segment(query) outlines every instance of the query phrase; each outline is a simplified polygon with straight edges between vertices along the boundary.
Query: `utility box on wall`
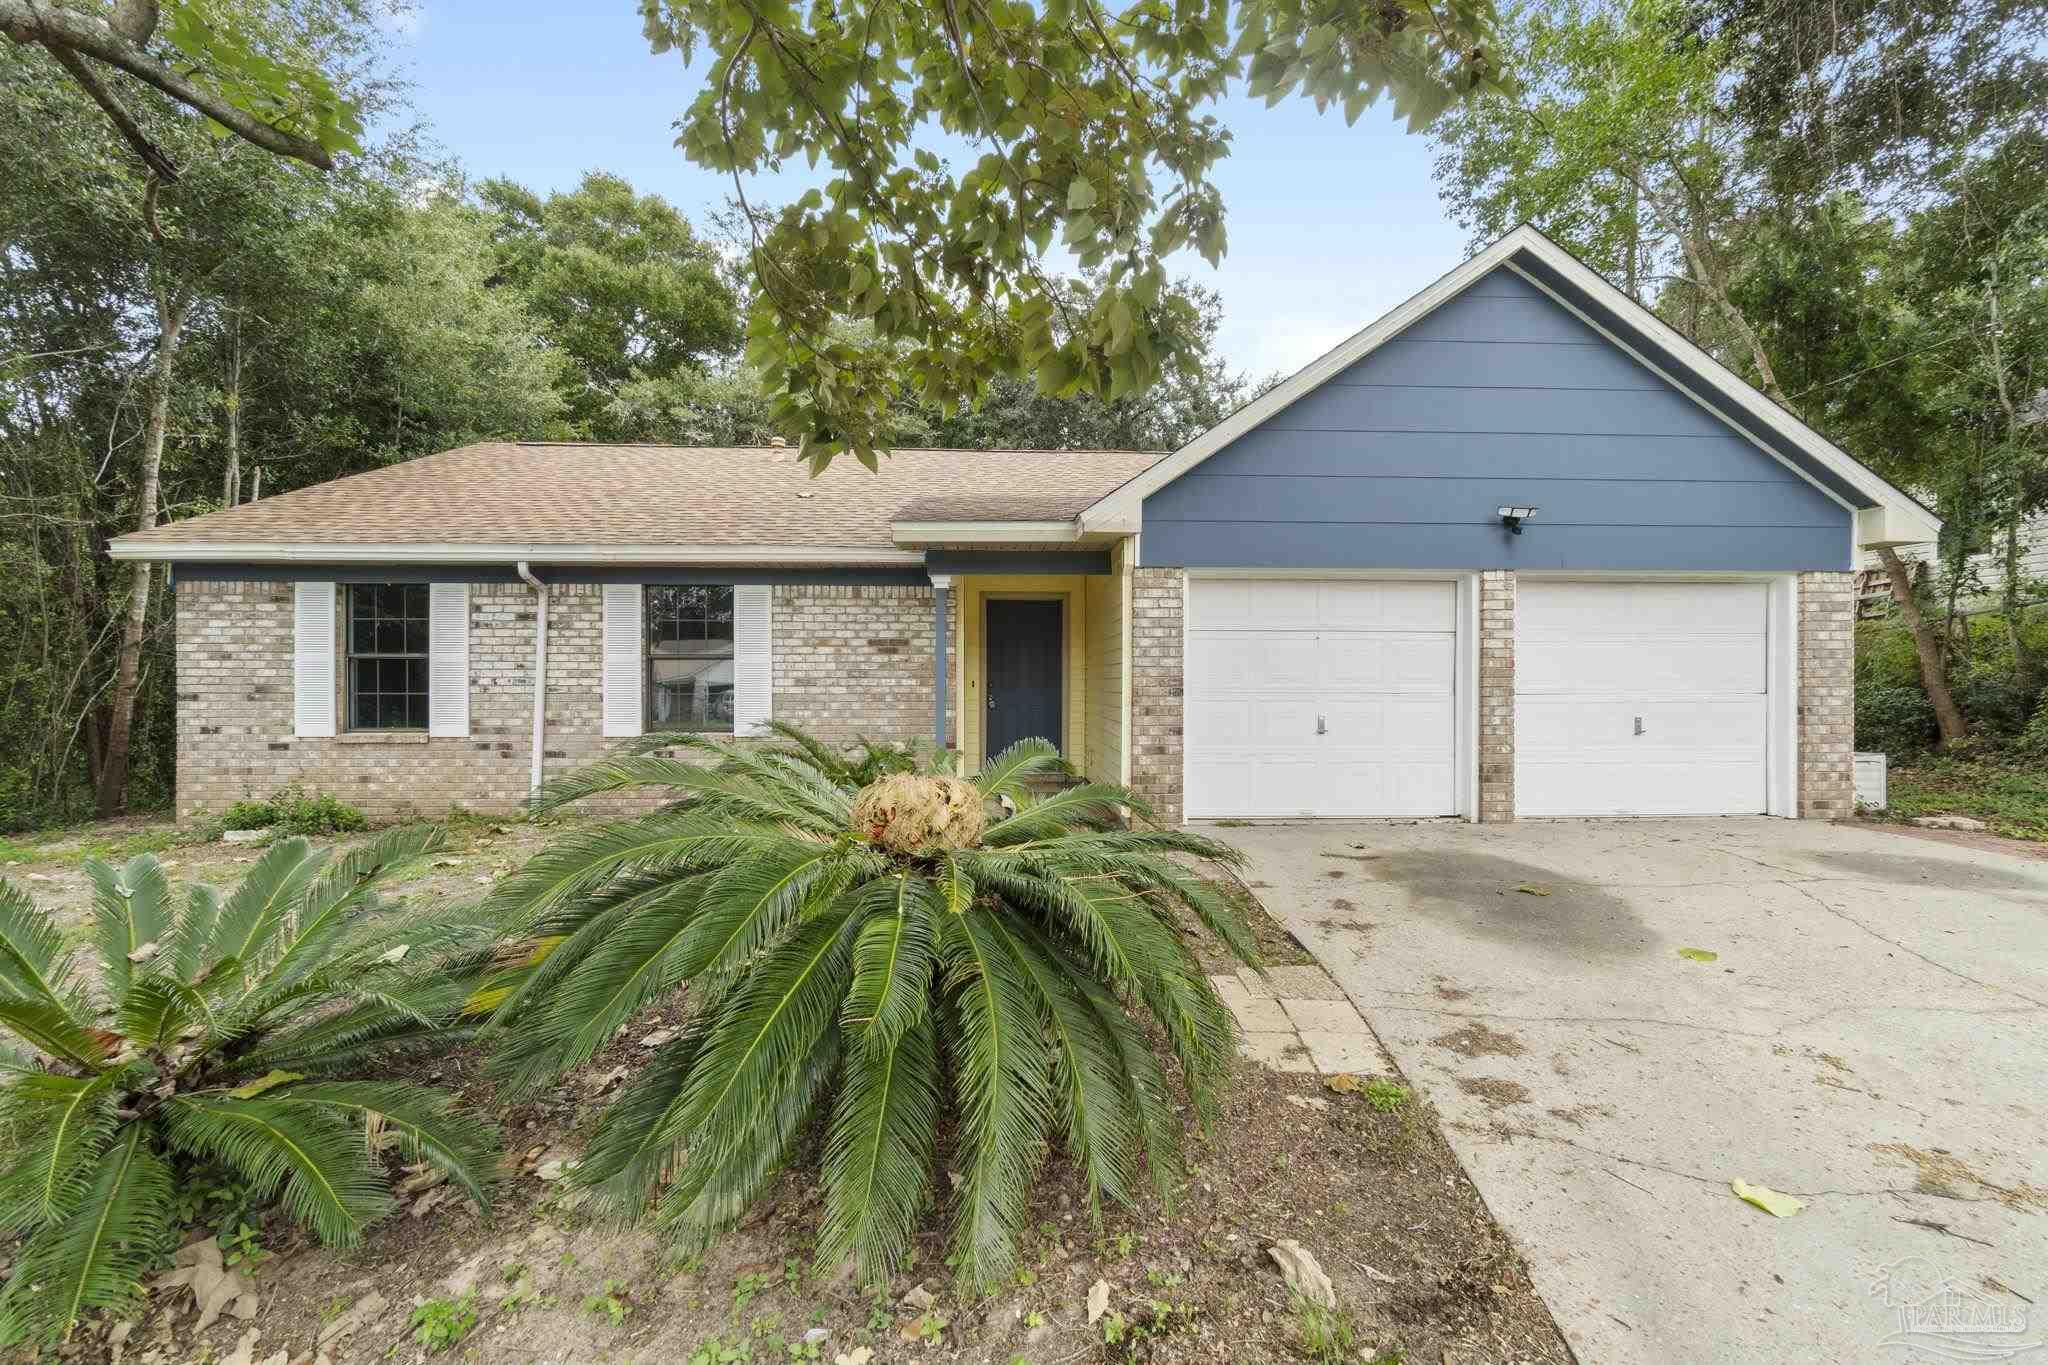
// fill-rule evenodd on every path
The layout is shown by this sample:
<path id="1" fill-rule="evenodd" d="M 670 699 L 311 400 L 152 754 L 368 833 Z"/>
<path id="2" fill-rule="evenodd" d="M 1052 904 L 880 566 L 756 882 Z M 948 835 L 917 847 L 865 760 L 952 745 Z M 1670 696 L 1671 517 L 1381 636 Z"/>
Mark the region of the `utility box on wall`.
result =
<path id="1" fill-rule="evenodd" d="M 1859 752 L 1854 754 L 1854 789 L 1857 806 L 1874 810 L 1886 809 L 1888 764 L 1887 755 L 1881 752 Z"/>

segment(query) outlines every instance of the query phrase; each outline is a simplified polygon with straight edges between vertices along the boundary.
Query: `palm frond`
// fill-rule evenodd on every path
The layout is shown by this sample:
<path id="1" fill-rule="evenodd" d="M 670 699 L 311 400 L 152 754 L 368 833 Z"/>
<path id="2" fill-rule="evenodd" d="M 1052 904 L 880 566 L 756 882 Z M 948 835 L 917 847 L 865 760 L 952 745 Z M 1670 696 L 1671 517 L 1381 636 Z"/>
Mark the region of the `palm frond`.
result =
<path id="1" fill-rule="evenodd" d="M 930 1200 L 938 1122 L 939 1072 L 936 1035 L 929 1015 L 919 1017 L 887 1046 L 872 1046 L 847 1057 L 823 1157 L 824 1214 L 814 1264 L 828 1274 L 850 1255 L 855 1258 L 862 1285 L 888 1279 L 903 1263 L 918 1219 Z"/>
<path id="2" fill-rule="evenodd" d="M 343 1117 L 266 1096 L 244 1100 L 216 1090 L 172 1097 L 164 1107 L 170 1139 L 180 1150 L 217 1159 L 237 1171 L 262 1198 L 281 1192 L 285 1212 L 331 1246 L 352 1246 L 359 1242 L 363 1229 L 389 1212 L 394 1204 L 363 1143 Z"/>
<path id="3" fill-rule="evenodd" d="M 165 973 L 153 972 L 134 978 L 122 998 L 116 1016 L 120 1031 L 130 1040 L 143 1046 L 161 1049 L 168 1048 L 192 1022 L 208 1018 L 210 1011 L 204 996 L 195 988 Z"/>
<path id="4" fill-rule="evenodd" d="M 701 1168 L 693 1161 L 685 1166 L 678 1181 L 665 1192 L 658 1208 L 658 1221 L 687 1249 L 705 1248 L 716 1235 L 735 1224 L 748 1206 L 785 1166 L 801 1132 L 838 1065 L 842 1052 L 840 1035 L 828 1027 L 779 1079 L 755 1117 L 749 1139 L 726 1150 L 718 1160 Z"/>
<path id="5" fill-rule="evenodd" d="M 30 1073 L 15 1077 L 5 1087 L 5 1105 L 25 1144 L 0 1175 L 0 1230 L 15 1231 L 60 1220 L 75 1208 L 91 1184 L 99 1156 L 113 1140 L 117 1126 L 115 1084 L 121 1073 L 111 1070 L 89 1078 L 75 1078 L 46 1073 Z"/>
<path id="6" fill-rule="evenodd" d="M 0 994 L 40 1002 L 70 1016 L 78 1004 L 73 957 L 54 918 L 36 907 L 27 894 L 10 882 L 0 878 Z"/>
<path id="7" fill-rule="evenodd" d="M 172 973 L 181 981 L 192 982 L 206 963 L 206 954 L 213 941 L 223 906 L 223 899 L 217 888 L 200 882 L 188 887 L 186 908 L 178 916 L 170 932 L 171 945 L 168 960 Z"/>
<path id="8" fill-rule="evenodd" d="M 927 1009 L 937 933 L 936 918 L 945 909 L 929 880 L 904 872 L 867 883 L 853 896 L 853 914 L 862 921 L 854 944 L 852 979 L 840 1017 L 847 1032 L 871 1053 L 890 1050 L 906 1030 L 923 1018 Z"/>
<path id="9" fill-rule="evenodd" d="M 663 756 L 626 754 L 607 758 L 550 781 L 534 799 L 531 807 L 537 815 L 590 796 L 649 786 L 668 787 L 715 808 L 727 818 L 816 830 L 829 827 L 832 817 L 787 788 L 760 781 L 744 771 L 722 770 Z M 731 759 L 731 752 L 721 750 L 722 756 Z"/>
<path id="10" fill-rule="evenodd" d="M 270 844 L 221 908 L 212 944 L 206 956 L 210 965 L 227 959 L 243 964 L 254 962 L 291 912 L 291 907 L 319 875 L 328 860 L 325 852 L 316 853 L 306 839 L 294 837 Z"/>
<path id="11" fill-rule="evenodd" d="M 1029 795 L 1028 781 L 1036 777 L 1062 775 L 1069 770 L 1054 744 L 1042 738 L 1025 738 L 1014 743 L 985 763 L 973 783 L 988 800 L 1007 797 L 1020 806 Z"/>
<path id="12" fill-rule="evenodd" d="M 985 836 L 985 843 L 997 847 L 1012 845 L 1049 835 L 1067 833 L 1077 826 L 1097 827 L 1110 825 L 1120 818 L 1120 809 L 1129 797 L 1124 788 L 1108 784 L 1089 783 L 1058 791 L 1035 801 L 1020 803 L 1017 813 L 990 826 Z"/>
<path id="13" fill-rule="evenodd" d="M 0 996 L 0 1029 L 8 1030 L 40 1052 L 89 1071 L 99 1070 L 109 1058 L 108 1039 L 99 1031 L 87 1027 L 79 1022 L 64 1003 Z"/>
<path id="14" fill-rule="evenodd" d="M 684 808 L 570 832 L 534 856 L 489 892 L 484 905 L 516 928 L 529 928 L 554 909 L 623 875 L 678 875 L 702 868 L 718 866 L 751 853 L 791 842 L 789 835 L 768 826 L 737 826 L 730 819 Z"/>
<path id="15" fill-rule="evenodd" d="M 988 1285 L 1006 1279 L 1014 1267 L 1031 1178 L 1039 1162 L 1050 1113 L 1047 1091 L 1049 1056 L 1028 982 L 985 912 L 941 918 L 942 942 L 949 958 L 948 993 L 956 1008 L 957 1026 L 951 1029 L 954 1074 L 960 1102 L 960 1140 L 964 1177 L 958 1193 L 953 1250 L 957 1268 L 965 1283 Z"/>
<path id="16" fill-rule="evenodd" d="M 266 1101 L 278 1108 L 304 1107 L 345 1117 L 360 1128 L 375 1123 L 384 1133 L 398 1136 L 402 1152 L 416 1160 L 424 1159 L 446 1173 L 481 1210 L 488 1211 L 497 1143 L 496 1126 L 458 1108 L 452 1098 L 433 1089 L 389 1081 L 333 1081 L 329 1082 L 296 1082 L 265 1094 Z"/>
<path id="17" fill-rule="evenodd" d="M 710 1037 L 694 1065 L 680 1100 L 680 1120 L 690 1137 L 689 1159 L 674 1185 L 678 1205 L 686 1208 L 735 1150 L 759 1135 L 758 1128 L 782 1101 L 780 1079 L 789 1076 L 826 1031 L 833 1029 L 850 970 L 850 915 L 833 910 L 808 921 L 754 967 L 728 997 Z"/>
<path id="18" fill-rule="evenodd" d="M 142 1297 L 141 1279 L 168 1251 L 176 1233 L 169 1168 L 148 1144 L 145 1124 L 131 1124 L 98 1164 L 90 1185 L 69 1216 L 41 1227 L 20 1250 L 5 1291 L 0 1294 L 0 1342 L 53 1344 L 66 1337 L 82 1315 L 93 1310 L 124 1311 Z"/>
<path id="19" fill-rule="evenodd" d="M 443 831 L 432 825 L 417 824 L 392 828 L 340 858 L 310 885 L 293 909 L 286 936 L 275 958 L 250 987 L 254 993 L 289 983 L 321 962 L 349 929 L 351 916 L 373 901 L 377 882 L 395 870 L 443 846 Z M 250 951 L 236 954 L 245 964 L 253 960 Z"/>
<path id="20" fill-rule="evenodd" d="M 1181 1142 L 1181 1121 L 1174 1109 L 1165 1073 L 1157 1055 L 1140 1033 L 1124 1007 L 1100 981 L 1078 965 L 1072 975 L 1073 982 L 1117 1048 L 1143 1144 L 1143 1154 L 1155 1192 L 1162 1201 L 1170 1201 L 1185 1173 Z"/>
<path id="21" fill-rule="evenodd" d="M 1091 1206 L 1098 1210 L 1102 1195 L 1125 1205 L 1131 1201 L 1141 1130 L 1135 1102 L 1121 1074 L 1122 1062 L 1115 1041 L 1079 993 L 1072 969 L 1021 917 L 987 916 L 992 931 L 1000 936 L 1039 999 L 1047 1033 L 1053 1045 L 1053 1093 L 1065 1121 L 1067 1150 L 1077 1159 L 1088 1182 Z"/>
<path id="22" fill-rule="evenodd" d="M 169 926 L 169 883 L 163 868 L 153 855 L 142 853 L 117 869 L 97 859 L 87 859 L 83 867 L 94 888 L 95 940 L 102 963 L 102 974 L 108 995 L 116 999 L 127 989 L 136 955 L 152 945 L 159 946 Z"/>
<path id="23" fill-rule="evenodd" d="M 697 913 L 704 887 L 694 881 L 669 884 L 662 894 L 635 898 L 633 913 L 622 916 L 554 986 L 541 1007 L 526 1014 L 492 1065 L 514 1093 L 559 1075 L 593 1057 L 634 1014 L 681 983 L 685 939 Z"/>
<path id="24" fill-rule="evenodd" d="M 825 843 L 786 837 L 777 843 L 735 860 L 708 876 L 698 911 L 687 930 L 681 950 L 683 976 L 728 971 L 770 942 L 796 917 L 800 906 L 819 892 L 836 897 L 859 854 L 846 842 Z"/>

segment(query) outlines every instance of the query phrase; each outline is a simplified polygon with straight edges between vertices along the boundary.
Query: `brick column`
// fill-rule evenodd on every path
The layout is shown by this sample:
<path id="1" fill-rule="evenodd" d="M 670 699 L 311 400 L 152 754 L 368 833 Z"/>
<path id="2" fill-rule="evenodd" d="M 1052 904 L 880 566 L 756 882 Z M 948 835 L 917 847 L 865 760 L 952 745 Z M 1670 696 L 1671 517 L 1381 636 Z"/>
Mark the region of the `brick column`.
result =
<path id="1" fill-rule="evenodd" d="M 1179 569 L 1137 568 L 1132 573 L 1131 670 L 1132 695 L 1130 747 L 1131 788 L 1154 806 L 1156 819 L 1170 827 L 1182 822 L 1183 722 L 1184 687 L 1183 666 L 1184 573 Z"/>
<path id="2" fill-rule="evenodd" d="M 1838 819 L 1851 817 L 1855 810 L 1853 762 L 1854 722 L 1855 575 L 1843 572 L 1811 572 L 1798 576 L 1798 816 L 1803 819 Z"/>
<path id="3" fill-rule="evenodd" d="M 1478 690 L 1479 820 L 1484 823 L 1511 822 L 1515 817 L 1515 694 L 1515 573 L 1510 570 L 1484 571 L 1480 576 Z"/>

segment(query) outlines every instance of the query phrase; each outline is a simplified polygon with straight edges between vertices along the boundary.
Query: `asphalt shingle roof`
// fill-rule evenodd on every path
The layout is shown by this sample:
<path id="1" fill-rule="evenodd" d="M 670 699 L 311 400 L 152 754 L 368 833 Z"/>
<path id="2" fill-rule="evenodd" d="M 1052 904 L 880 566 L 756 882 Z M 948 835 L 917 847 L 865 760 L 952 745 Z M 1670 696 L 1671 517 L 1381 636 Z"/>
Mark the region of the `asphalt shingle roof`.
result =
<path id="1" fill-rule="evenodd" d="M 896 520 L 1065 520 L 1163 456 L 1152 452 L 901 450 L 885 458 L 877 475 L 844 456 L 814 480 L 790 449 L 483 442 L 309 487 L 120 538 L 123 546 L 173 547 L 179 544 L 456 544 L 772 546 L 894 549 L 890 526 Z"/>

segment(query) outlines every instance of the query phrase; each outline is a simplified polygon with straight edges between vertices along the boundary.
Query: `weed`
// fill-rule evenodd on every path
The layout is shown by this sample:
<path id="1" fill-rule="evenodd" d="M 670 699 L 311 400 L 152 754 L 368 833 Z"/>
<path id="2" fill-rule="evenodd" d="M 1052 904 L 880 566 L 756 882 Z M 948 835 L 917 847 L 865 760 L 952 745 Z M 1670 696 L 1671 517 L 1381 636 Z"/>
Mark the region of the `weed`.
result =
<path id="1" fill-rule="evenodd" d="M 1295 1296 L 1296 1329 L 1304 1352 L 1322 1365 L 1340 1365 L 1354 1358 L 1357 1346 L 1355 1329 L 1348 1314 L 1339 1309 L 1326 1308 L 1304 1297 Z"/>
<path id="2" fill-rule="evenodd" d="M 715 1336 L 697 1344 L 687 1357 L 685 1365 L 730 1365 L 734 1362 L 745 1362 L 754 1360 L 752 1341 L 741 1339 L 728 1344 L 721 1337 Z"/>
<path id="3" fill-rule="evenodd" d="M 735 1312 L 743 1311 L 751 1300 L 773 1284 L 773 1277 L 765 1272 L 748 1272 L 740 1274 L 735 1282 L 733 1292 L 733 1308 Z"/>
<path id="4" fill-rule="evenodd" d="M 506 1284 L 516 1284 L 527 1272 L 527 1265 L 522 1262 L 514 1261 L 507 1264 L 501 1268 L 501 1276 Z"/>
<path id="5" fill-rule="evenodd" d="M 1375 1078 L 1366 1082 L 1361 1093 L 1368 1104 L 1378 1112 L 1391 1113 L 1401 1108 L 1411 1097 L 1411 1092 L 1407 1087 L 1383 1078 Z"/>
<path id="6" fill-rule="evenodd" d="M 438 1298 L 428 1300 L 415 1309 L 408 1322 L 413 1331 L 414 1340 L 430 1354 L 437 1354 L 458 1345 L 475 1326 L 478 1320 L 476 1308 L 476 1294 L 473 1290 L 454 1300 Z"/>
<path id="7" fill-rule="evenodd" d="M 323 1304 L 320 1313 L 320 1321 L 323 1326 L 334 1321 L 352 1305 L 353 1301 L 349 1296 L 338 1296 Z"/>
<path id="8" fill-rule="evenodd" d="M 599 1292 L 584 1297 L 582 1307 L 585 1314 L 600 1315 L 608 1318 L 614 1328 L 619 1327 L 632 1311 L 624 1282 L 616 1279 L 606 1279 Z"/>
<path id="9" fill-rule="evenodd" d="M 307 794 L 296 787 L 287 786 L 263 801 L 237 801 L 230 806 L 223 819 L 224 828 L 235 830 L 273 828 L 285 834 L 312 835 L 359 832 L 368 828 L 368 820 L 361 811 L 326 793 Z"/>
<path id="10" fill-rule="evenodd" d="M 949 1324 L 949 1317 L 933 1309 L 919 1316 L 915 1324 L 918 1335 L 928 1345 L 937 1346 Z"/>

